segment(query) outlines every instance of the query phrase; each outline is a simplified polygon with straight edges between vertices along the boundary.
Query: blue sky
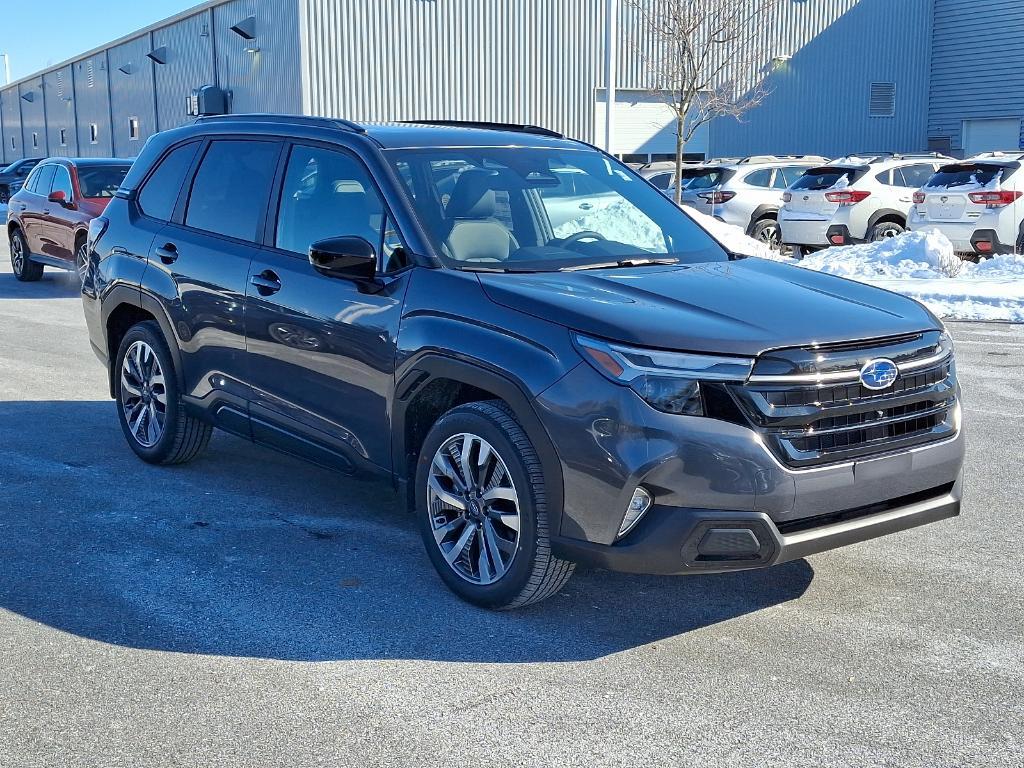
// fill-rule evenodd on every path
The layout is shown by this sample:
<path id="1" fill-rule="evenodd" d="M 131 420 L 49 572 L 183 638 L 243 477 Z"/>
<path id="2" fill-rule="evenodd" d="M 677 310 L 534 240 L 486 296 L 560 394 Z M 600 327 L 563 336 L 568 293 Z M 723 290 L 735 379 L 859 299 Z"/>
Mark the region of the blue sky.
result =
<path id="1" fill-rule="evenodd" d="M 0 24 L 0 52 L 10 53 L 12 79 L 16 80 L 125 35 L 198 4 L 199 0 L 3 0 L 3 18 Z M 0 61 L 0 84 L 3 80 L 2 65 Z"/>

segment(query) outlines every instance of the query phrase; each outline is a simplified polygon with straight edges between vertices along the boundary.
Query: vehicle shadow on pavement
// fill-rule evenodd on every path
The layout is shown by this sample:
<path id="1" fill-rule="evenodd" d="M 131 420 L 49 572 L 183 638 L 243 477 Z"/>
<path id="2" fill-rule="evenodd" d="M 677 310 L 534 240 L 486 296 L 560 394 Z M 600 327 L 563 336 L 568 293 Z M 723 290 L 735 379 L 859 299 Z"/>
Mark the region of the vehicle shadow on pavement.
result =
<path id="1" fill-rule="evenodd" d="M 507 613 L 493 613 L 467 605 L 448 592 L 430 566 L 412 520 L 388 484 L 344 478 L 217 432 L 206 456 L 185 467 L 157 468 L 143 464 L 128 450 L 117 424 L 113 402 L 0 402 L 0 608 L 91 640 L 141 649 L 287 660 L 404 659 L 504 663 L 593 659 L 674 636 L 792 600 L 805 593 L 814 572 L 805 560 L 763 571 L 684 578 L 646 577 L 591 571 L 575 575 L 564 592 L 534 607 Z"/>
<path id="2" fill-rule="evenodd" d="M 10 271 L 9 265 L 4 265 L 8 269 L 0 269 L 0 300 L 7 299 L 56 299 L 77 298 L 81 293 L 81 283 L 76 273 L 49 268 L 44 273 L 42 279 L 36 282 L 19 282 Z"/>

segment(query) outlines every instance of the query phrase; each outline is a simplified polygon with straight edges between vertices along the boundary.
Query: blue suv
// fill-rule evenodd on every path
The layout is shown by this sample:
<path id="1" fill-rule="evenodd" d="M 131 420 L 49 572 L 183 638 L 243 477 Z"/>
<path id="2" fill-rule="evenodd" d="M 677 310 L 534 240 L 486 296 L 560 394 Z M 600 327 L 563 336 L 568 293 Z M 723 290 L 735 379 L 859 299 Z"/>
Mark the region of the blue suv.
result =
<path id="1" fill-rule="evenodd" d="M 956 515 L 960 509 L 963 442 L 953 348 L 939 320 L 913 300 L 840 278 L 730 253 L 654 187 L 614 158 L 588 145 L 533 126 L 442 123 L 363 125 L 343 120 L 267 115 L 207 118 L 151 138 L 102 217 L 91 225 L 83 298 L 93 348 L 107 369 L 121 427 L 131 449 L 146 462 L 171 465 L 198 457 L 216 427 L 344 473 L 367 472 L 387 477 L 407 500 L 434 567 L 460 597 L 490 608 L 520 607 L 557 593 L 579 563 L 639 573 L 696 574 L 762 567 Z"/>

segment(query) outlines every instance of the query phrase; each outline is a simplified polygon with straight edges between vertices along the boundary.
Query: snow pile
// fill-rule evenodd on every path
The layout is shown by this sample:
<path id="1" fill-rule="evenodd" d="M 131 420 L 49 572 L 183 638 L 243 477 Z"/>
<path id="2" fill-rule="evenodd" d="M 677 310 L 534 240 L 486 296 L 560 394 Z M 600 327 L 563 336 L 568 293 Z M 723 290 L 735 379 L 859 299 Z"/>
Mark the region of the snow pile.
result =
<path id="1" fill-rule="evenodd" d="M 772 259 L 780 259 L 780 255 L 761 241 L 748 237 L 742 229 L 724 222 L 688 206 L 682 209 L 730 252 L 744 255 L 755 256 Z"/>
<path id="2" fill-rule="evenodd" d="M 835 247 L 806 256 L 798 265 L 811 269 L 857 280 L 862 278 L 921 279 L 955 277 L 964 264 L 956 255 L 952 244 L 945 235 L 937 232 L 910 232 L 899 237 L 862 245 Z"/>

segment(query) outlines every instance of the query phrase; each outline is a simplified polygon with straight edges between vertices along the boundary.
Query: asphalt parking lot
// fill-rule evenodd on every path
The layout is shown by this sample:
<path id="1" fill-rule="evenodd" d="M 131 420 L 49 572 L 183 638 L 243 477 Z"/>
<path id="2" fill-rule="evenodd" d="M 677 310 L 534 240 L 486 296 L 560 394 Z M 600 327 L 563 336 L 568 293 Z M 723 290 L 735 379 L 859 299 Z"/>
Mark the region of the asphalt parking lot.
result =
<path id="1" fill-rule="evenodd" d="M 625 576 L 596 571 L 578 574 L 563 593 L 532 609 L 497 615 L 464 605 L 444 589 L 430 566 L 410 519 L 386 485 L 344 479 L 218 433 L 203 459 L 186 467 L 156 470 L 137 461 L 122 440 L 101 368 L 90 350 L 72 277 L 51 272 L 38 284 L 16 283 L 0 251 L 0 766 L 450 766 L 468 762 L 518 766 L 1021 766 L 1024 762 L 1024 519 L 1020 500 L 1024 495 L 1024 326 L 953 324 L 965 394 L 969 450 L 967 500 L 961 518 L 759 572 L 685 579 Z"/>

